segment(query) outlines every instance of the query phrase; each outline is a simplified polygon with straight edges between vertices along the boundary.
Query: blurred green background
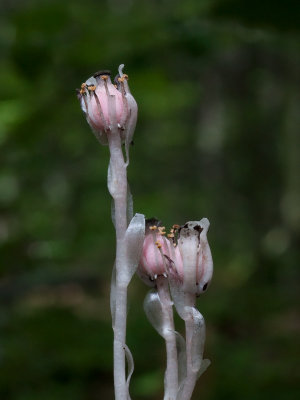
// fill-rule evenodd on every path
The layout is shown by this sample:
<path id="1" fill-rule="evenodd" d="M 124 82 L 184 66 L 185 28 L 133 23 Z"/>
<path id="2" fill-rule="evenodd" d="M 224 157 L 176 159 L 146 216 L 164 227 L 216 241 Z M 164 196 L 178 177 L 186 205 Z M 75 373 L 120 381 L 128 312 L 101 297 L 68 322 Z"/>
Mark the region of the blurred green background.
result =
<path id="1" fill-rule="evenodd" d="M 97 144 L 80 109 L 74 90 L 97 70 L 110 68 L 116 74 L 119 63 L 125 63 L 132 91 L 139 105 L 139 118 L 131 154 L 129 176 L 136 211 L 162 219 L 167 226 L 207 216 L 211 223 L 209 238 L 215 262 L 214 280 L 208 292 L 198 300 L 198 305 L 207 322 L 206 357 L 212 359 L 212 365 L 199 381 L 193 399 L 211 400 L 300 399 L 299 374 L 299 320 L 296 310 L 299 290 L 300 198 L 299 74 L 300 66 L 299 2 L 216 0 L 114 0 L 100 1 L 16 0 L 0 4 L 0 135 L 1 157 L 0 184 L 0 400 L 86 400 L 113 399 L 112 362 L 112 334 L 109 310 L 109 284 L 114 255 L 114 233 L 110 217 L 110 199 L 106 187 L 108 149 Z M 133 399 L 158 400 L 162 398 L 165 360 L 164 344 L 143 315 L 142 302 L 148 289 L 136 277 L 130 285 L 128 327 L 128 344 L 133 353 L 136 369 L 132 379 L 131 392 Z"/>

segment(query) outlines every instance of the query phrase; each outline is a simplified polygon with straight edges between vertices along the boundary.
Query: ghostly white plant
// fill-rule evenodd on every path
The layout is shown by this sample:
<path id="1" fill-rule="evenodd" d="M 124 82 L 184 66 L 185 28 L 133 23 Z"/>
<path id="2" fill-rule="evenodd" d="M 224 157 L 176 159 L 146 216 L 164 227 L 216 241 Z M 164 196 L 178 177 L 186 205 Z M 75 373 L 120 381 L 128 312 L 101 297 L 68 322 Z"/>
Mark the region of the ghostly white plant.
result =
<path id="1" fill-rule="evenodd" d="M 129 90 L 128 81 L 128 76 L 122 72 L 124 66 L 119 66 L 119 74 L 115 77 L 116 85 L 112 84 L 109 71 L 99 71 L 81 85 L 78 95 L 87 120 L 100 144 L 109 145 L 110 157 L 108 172 L 108 189 L 113 199 L 112 216 L 116 232 L 116 257 L 114 270 L 112 276 L 111 307 L 114 335 L 114 376 L 115 396 L 116 400 L 126 400 L 130 399 L 129 390 L 129 383 L 133 368 L 133 360 L 130 352 L 126 344 L 127 289 L 127 287 L 137 267 L 141 254 L 145 227 L 144 216 L 140 214 L 133 215 L 132 198 L 127 181 L 127 167 L 129 163 L 129 146 L 133 136 L 137 118 L 137 105 Z M 124 157 L 121 144 L 125 145 L 126 160 Z M 126 378 L 126 357 L 128 362 L 128 373 Z"/>
<path id="2" fill-rule="evenodd" d="M 133 214 L 132 198 L 127 181 L 127 168 L 129 164 L 129 146 L 133 138 L 137 117 L 137 105 L 129 90 L 127 74 L 123 74 L 123 64 L 112 84 L 109 71 L 99 71 L 81 85 L 78 95 L 83 112 L 98 141 L 103 145 L 108 145 L 110 153 L 110 160 L 108 168 L 108 189 L 113 199 L 112 210 L 112 218 L 116 232 L 116 261 L 113 269 L 110 300 L 114 335 L 114 376 L 115 400 L 130 400 L 129 384 L 133 369 L 133 358 L 126 344 L 127 289 L 132 277 L 136 271 L 143 281 L 154 288 L 145 297 L 144 308 L 147 316 L 152 325 L 165 340 L 167 357 L 164 400 L 190 400 L 197 379 L 210 364 L 210 360 L 203 360 L 203 353 L 205 338 L 205 325 L 203 317 L 195 307 L 196 297 L 206 290 L 212 277 L 213 266 L 211 254 L 206 235 L 209 227 L 209 221 L 205 218 L 199 221 L 191 221 L 182 226 L 174 225 L 167 236 L 164 227 L 155 219 L 147 220 L 146 228 L 144 214 Z M 173 305 L 185 324 L 185 339 L 174 329 Z M 122 148 L 123 144 L 125 148 L 125 157 Z M 126 358 L 128 364 L 126 373 Z"/>
<path id="3" fill-rule="evenodd" d="M 166 342 L 167 358 L 167 365 L 165 377 L 165 400 L 190 400 L 197 378 L 205 371 L 210 364 L 210 360 L 203 360 L 203 354 L 205 338 L 205 325 L 203 317 L 195 307 L 196 297 L 205 292 L 211 280 L 213 271 L 213 263 L 209 245 L 207 239 L 207 231 L 209 227 L 209 221 L 205 218 L 200 221 L 194 221 L 188 222 L 182 226 L 174 225 L 166 238 L 165 230 L 156 219 L 147 220 L 146 233 L 141 260 L 137 271 L 140 277 L 149 285 L 155 286 L 156 289 L 147 294 L 144 304 L 145 311 L 150 322 Z M 186 341 L 175 331 L 173 316 L 172 303 L 169 292 L 169 284 L 176 310 L 185 323 L 185 331 Z"/>

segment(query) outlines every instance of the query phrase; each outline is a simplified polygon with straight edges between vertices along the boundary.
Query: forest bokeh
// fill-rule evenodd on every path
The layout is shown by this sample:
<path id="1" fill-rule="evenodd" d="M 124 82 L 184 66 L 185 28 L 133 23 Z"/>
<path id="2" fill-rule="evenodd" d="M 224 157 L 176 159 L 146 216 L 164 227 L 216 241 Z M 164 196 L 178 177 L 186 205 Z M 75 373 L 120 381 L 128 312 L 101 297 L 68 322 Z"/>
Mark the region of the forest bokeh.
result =
<path id="1" fill-rule="evenodd" d="M 75 89 L 98 69 L 111 69 L 115 74 L 119 64 L 124 63 L 131 89 L 139 105 L 139 118 L 132 148 L 129 175 L 135 211 L 162 219 L 166 226 L 206 217 L 211 221 L 209 239 L 215 261 L 215 272 L 212 286 L 197 302 L 207 322 L 207 341 L 204 355 L 213 362 L 199 381 L 193 399 L 210 400 L 292 400 L 300 398 L 299 375 L 300 323 L 297 308 L 299 297 L 300 193 L 300 124 L 299 97 L 300 45 L 299 2 L 216 0 L 111 0 L 103 1 L 13 0 L 0 4 L 0 144 L 1 148 L 0 203 L 0 400 L 92 400 L 113 399 L 112 361 L 112 333 L 109 309 L 109 285 L 114 256 L 114 232 L 110 217 L 110 199 L 106 186 L 108 148 L 98 145 L 79 107 Z M 148 289 L 135 277 L 130 287 L 128 318 L 128 343 L 136 362 L 130 391 L 134 400 L 158 400 L 162 398 L 165 361 L 164 344 L 146 319 L 141 305 Z"/>

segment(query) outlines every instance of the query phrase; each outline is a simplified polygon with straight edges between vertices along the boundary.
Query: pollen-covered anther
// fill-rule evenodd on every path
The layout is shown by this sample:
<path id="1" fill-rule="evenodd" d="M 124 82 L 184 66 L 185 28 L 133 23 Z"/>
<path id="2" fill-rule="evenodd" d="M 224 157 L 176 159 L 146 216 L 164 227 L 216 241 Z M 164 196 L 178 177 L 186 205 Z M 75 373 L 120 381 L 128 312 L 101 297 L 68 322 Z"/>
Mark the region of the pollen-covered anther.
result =
<path id="1" fill-rule="evenodd" d="M 156 241 L 155 244 L 159 250 L 162 246 L 161 243 L 158 241 Z"/>
<path id="2" fill-rule="evenodd" d="M 123 83 L 125 79 L 124 76 L 123 77 L 119 77 L 118 80 L 118 82 Z"/>
<path id="3" fill-rule="evenodd" d="M 82 95 L 86 94 L 86 90 L 85 92 L 87 86 L 86 83 L 82 83 L 81 85 L 81 89 L 80 89 L 79 93 Z"/>
<path id="4" fill-rule="evenodd" d="M 127 80 L 129 79 L 129 78 L 127 74 L 123 74 L 123 76 L 122 77 Z"/>
<path id="5" fill-rule="evenodd" d="M 171 233 L 166 236 L 169 238 L 174 238 L 174 234 L 172 233 Z"/>
<path id="6" fill-rule="evenodd" d="M 105 81 L 108 80 L 108 75 L 101 75 L 101 79 Z"/>
<path id="7" fill-rule="evenodd" d="M 165 227 L 158 227 L 159 234 L 161 235 L 165 235 L 166 234 L 165 229 Z"/>
<path id="8" fill-rule="evenodd" d="M 94 85 L 88 85 L 87 87 L 88 91 L 93 91 L 93 93 L 96 89 L 96 86 Z"/>
<path id="9" fill-rule="evenodd" d="M 176 224 L 175 224 L 171 227 L 175 230 L 176 230 L 180 228 L 180 225 Z"/>
<path id="10" fill-rule="evenodd" d="M 157 228 L 157 226 L 153 225 L 155 226 L 151 226 L 148 228 L 152 231 L 156 230 Z"/>

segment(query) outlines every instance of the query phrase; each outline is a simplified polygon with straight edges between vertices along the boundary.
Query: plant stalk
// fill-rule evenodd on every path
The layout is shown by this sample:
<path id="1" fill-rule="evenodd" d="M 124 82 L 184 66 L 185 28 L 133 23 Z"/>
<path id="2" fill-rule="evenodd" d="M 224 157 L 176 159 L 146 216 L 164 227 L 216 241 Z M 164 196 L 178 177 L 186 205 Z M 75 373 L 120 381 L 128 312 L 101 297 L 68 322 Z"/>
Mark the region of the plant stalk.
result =
<path id="1" fill-rule="evenodd" d="M 108 134 L 108 141 L 111 159 L 110 160 L 114 173 L 113 174 L 115 180 L 114 185 L 115 190 L 112 195 L 115 206 L 116 253 L 116 278 L 115 301 L 116 308 L 115 310 L 114 333 L 114 344 L 113 348 L 114 356 L 114 378 L 115 400 L 128 400 L 128 390 L 126 380 L 126 365 L 125 354 L 126 332 L 127 308 L 127 283 L 124 274 L 127 270 L 126 261 L 126 248 L 125 235 L 127 227 L 127 166 L 124 160 L 120 135 L 117 129 L 112 129 Z"/>
<path id="2" fill-rule="evenodd" d="M 165 375 L 165 393 L 164 400 L 176 400 L 177 393 L 178 389 L 178 364 L 177 351 L 175 331 L 173 315 L 173 307 L 172 309 L 173 302 L 171 301 L 168 283 L 167 279 L 163 276 L 159 276 L 157 279 L 157 291 L 161 302 L 163 307 L 162 307 L 164 323 L 164 337 L 166 344 L 167 363 Z"/>

